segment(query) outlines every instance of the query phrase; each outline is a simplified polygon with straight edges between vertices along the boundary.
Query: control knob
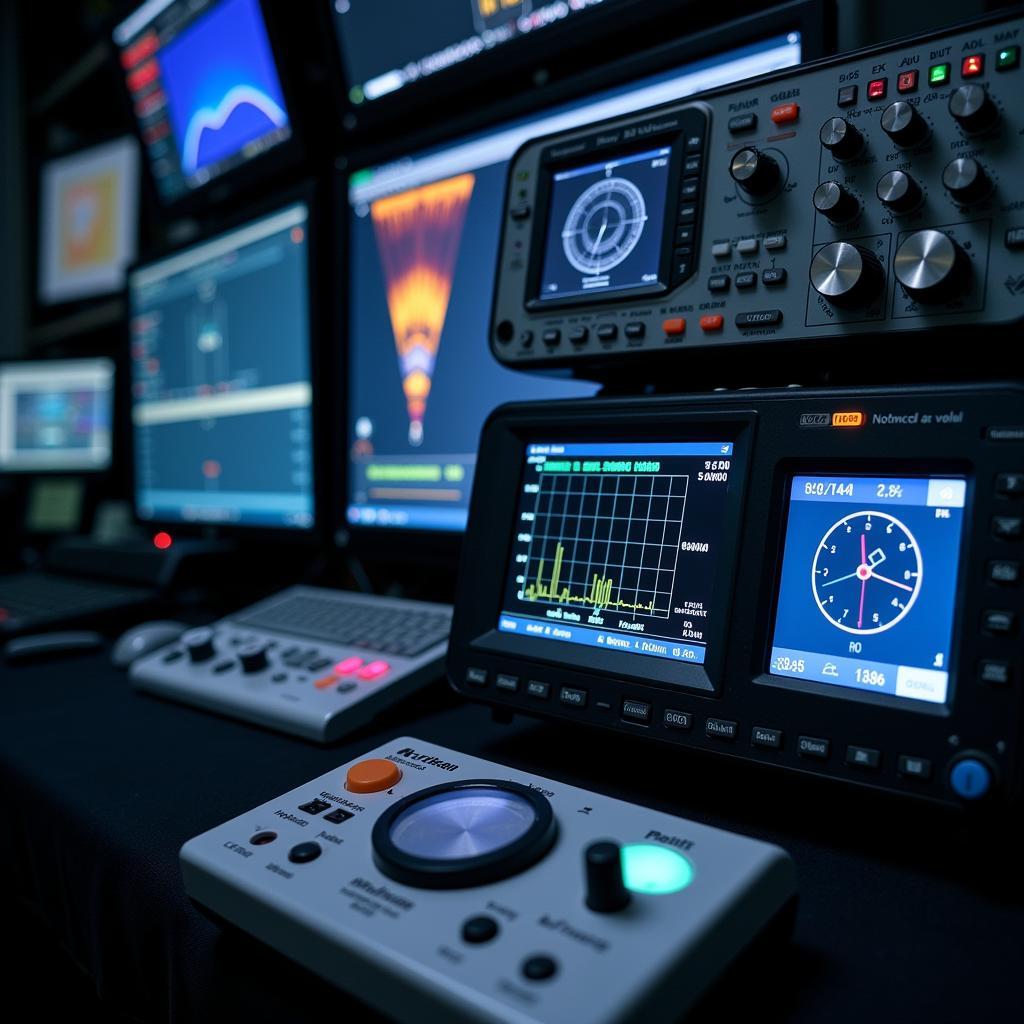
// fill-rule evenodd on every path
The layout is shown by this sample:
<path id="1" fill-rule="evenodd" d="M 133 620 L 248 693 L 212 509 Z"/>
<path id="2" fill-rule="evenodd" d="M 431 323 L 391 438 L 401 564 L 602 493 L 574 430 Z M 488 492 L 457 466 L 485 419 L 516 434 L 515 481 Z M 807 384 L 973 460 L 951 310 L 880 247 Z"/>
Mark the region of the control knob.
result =
<path id="1" fill-rule="evenodd" d="M 598 841 L 590 844 L 585 850 L 584 857 L 586 884 L 586 905 L 590 910 L 600 913 L 613 913 L 624 909 L 630 902 L 630 893 L 624 883 L 620 846 L 613 841 Z"/>
<path id="2" fill-rule="evenodd" d="M 863 148 L 864 142 L 862 134 L 843 117 L 836 116 L 827 120 L 822 126 L 819 132 L 819 138 L 822 145 L 838 160 L 846 160 L 856 156 Z"/>
<path id="3" fill-rule="evenodd" d="M 810 267 L 810 281 L 815 290 L 832 304 L 842 308 L 860 308 L 868 306 L 879 294 L 884 283 L 884 274 L 881 264 L 873 254 L 849 242 L 832 242 L 818 251 L 813 258 Z"/>
<path id="4" fill-rule="evenodd" d="M 951 95 L 948 106 L 949 112 L 965 133 L 978 134 L 985 132 L 995 125 L 999 117 L 999 112 L 986 90 L 976 82 L 959 86 Z"/>
<path id="5" fill-rule="evenodd" d="M 836 181 L 831 180 L 819 184 L 815 190 L 812 199 L 815 209 L 834 223 L 840 223 L 848 221 L 855 217 L 859 211 L 859 203 L 855 197 Z"/>
<path id="6" fill-rule="evenodd" d="M 742 190 L 750 195 L 760 197 L 766 196 L 778 186 L 780 179 L 780 169 L 778 163 L 769 155 L 759 151 L 753 147 L 744 147 L 734 154 L 730 163 L 730 173 L 733 179 Z"/>
<path id="7" fill-rule="evenodd" d="M 906 213 L 916 208 L 922 200 L 922 193 L 920 187 L 912 177 L 903 171 L 895 170 L 886 173 L 880 178 L 876 186 L 876 196 L 886 207 L 896 213 Z"/>
<path id="8" fill-rule="evenodd" d="M 255 673 L 261 671 L 269 665 L 265 644 L 256 641 L 245 644 L 238 649 L 237 653 L 243 672 L 248 673 Z"/>
<path id="9" fill-rule="evenodd" d="M 943 184 L 956 202 L 963 204 L 975 202 L 986 197 L 991 190 L 991 182 L 982 166 L 975 159 L 967 157 L 958 157 L 949 162 L 943 170 L 942 179 Z"/>
<path id="10" fill-rule="evenodd" d="M 214 631 L 207 627 L 199 627 L 188 631 L 182 635 L 181 640 L 187 651 L 190 659 L 193 663 L 201 663 L 209 660 L 214 657 L 216 650 L 214 644 Z"/>
<path id="11" fill-rule="evenodd" d="M 897 146 L 906 148 L 914 146 L 924 141 L 929 133 L 929 127 L 914 105 L 902 100 L 889 104 L 881 116 L 881 127 Z"/>
<path id="12" fill-rule="evenodd" d="M 912 233 L 899 245 L 894 258 L 893 270 L 898 281 L 911 296 L 926 302 L 932 302 L 949 297 L 965 285 L 969 269 L 969 260 L 958 244 L 946 233 L 933 229 L 924 229 Z"/>

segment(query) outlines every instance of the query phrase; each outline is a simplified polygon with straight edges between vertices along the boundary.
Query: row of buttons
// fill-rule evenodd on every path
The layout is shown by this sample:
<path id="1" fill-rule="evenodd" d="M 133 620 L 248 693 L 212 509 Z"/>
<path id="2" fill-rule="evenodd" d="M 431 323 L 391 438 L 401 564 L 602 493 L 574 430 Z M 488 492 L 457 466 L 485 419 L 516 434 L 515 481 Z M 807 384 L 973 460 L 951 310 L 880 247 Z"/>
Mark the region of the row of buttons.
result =
<path id="1" fill-rule="evenodd" d="M 774 125 L 790 123 L 798 119 L 800 108 L 798 103 L 784 103 L 776 106 L 772 109 L 769 116 Z M 756 113 L 744 113 L 732 117 L 728 122 L 728 129 L 731 134 L 738 134 L 756 130 L 758 123 L 758 117 Z"/>
<path id="2" fill-rule="evenodd" d="M 703 140 L 703 134 L 691 134 L 686 138 L 682 181 L 677 218 L 677 229 L 672 265 L 671 286 L 676 287 L 693 273 L 693 244 L 696 232 L 697 202 L 699 195 Z"/>
<path id="3" fill-rule="evenodd" d="M 754 255 L 758 253 L 761 241 L 757 238 L 743 238 L 736 241 L 735 246 L 737 254 L 744 256 Z M 786 248 L 786 235 L 779 234 L 764 237 L 764 248 L 768 251 L 780 251 Z M 712 257 L 719 259 L 730 258 L 732 251 L 732 244 L 729 240 L 712 244 Z"/>
<path id="4" fill-rule="evenodd" d="M 761 277 L 762 282 L 765 286 L 772 287 L 780 286 L 785 283 L 788 275 L 785 268 L 772 268 L 764 268 Z M 708 278 L 707 286 L 709 291 L 716 293 L 724 292 L 729 290 L 732 280 L 729 274 L 716 274 Z M 748 289 L 756 286 L 757 275 L 753 272 L 743 272 L 735 275 L 735 281 L 737 289 Z"/>
<path id="5" fill-rule="evenodd" d="M 982 631 L 989 636 L 1012 636 L 1017 632 L 1018 620 L 1016 612 L 1002 608 L 987 608 L 982 611 Z M 990 559 L 986 564 L 986 575 L 988 582 L 1003 588 L 1019 586 L 1021 578 L 1021 564 L 1018 559 Z M 990 524 L 991 535 L 995 540 L 1013 543 L 1024 539 L 1024 516 L 1017 514 L 995 514 Z M 997 497 L 1013 499 L 1024 497 L 1024 472 L 1004 472 L 997 474 L 994 484 L 994 492 Z M 1011 666 L 1005 661 L 986 659 L 979 664 L 979 677 L 983 682 L 1001 686 L 1011 682 Z"/>
<path id="6" fill-rule="evenodd" d="M 600 324 L 595 330 L 596 337 L 603 342 L 617 341 L 619 329 L 617 324 Z M 568 339 L 573 345 L 580 346 L 587 343 L 590 338 L 590 329 L 585 326 L 576 326 L 567 332 Z M 645 336 L 646 328 L 643 322 L 628 322 L 624 327 L 623 332 L 626 338 L 632 340 L 640 340 Z M 560 345 L 563 336 L 560 328 L 548 328 L 542 334 L 543 343 L 551 349 Z M 533 342 L 533 331 L 527 330 L 521 333 L 520 340 L 521 347 L 530 348 Z"/>

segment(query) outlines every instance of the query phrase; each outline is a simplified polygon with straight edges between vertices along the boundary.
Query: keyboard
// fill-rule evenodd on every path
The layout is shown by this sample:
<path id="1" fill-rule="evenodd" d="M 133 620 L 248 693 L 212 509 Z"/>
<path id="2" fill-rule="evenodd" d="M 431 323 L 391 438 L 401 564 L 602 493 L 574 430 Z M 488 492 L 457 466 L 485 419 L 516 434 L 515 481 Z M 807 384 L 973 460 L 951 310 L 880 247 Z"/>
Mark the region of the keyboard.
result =
<path id="1" fill-rule="evenodd" d="M 0 576 L 0 635 L 27 631 L 60 623 L 73 621 L 135 605 L 152 598 L 152 591 L 144 588 L 48 574 L 41 572 L 26 572 Z"/>
<path id="2" fill-rule="evenodd" d="M 295 586 L 224 618 L 210 626 L 188 631 L 179 641 L 134 662 L 129 672 L 134 686 L 144 691 L 321 742 L 329 742 L 363 725 L 380 711 L 419 688 L 441 678 L 451 619 L 451 606 L 302 586 Z"/>

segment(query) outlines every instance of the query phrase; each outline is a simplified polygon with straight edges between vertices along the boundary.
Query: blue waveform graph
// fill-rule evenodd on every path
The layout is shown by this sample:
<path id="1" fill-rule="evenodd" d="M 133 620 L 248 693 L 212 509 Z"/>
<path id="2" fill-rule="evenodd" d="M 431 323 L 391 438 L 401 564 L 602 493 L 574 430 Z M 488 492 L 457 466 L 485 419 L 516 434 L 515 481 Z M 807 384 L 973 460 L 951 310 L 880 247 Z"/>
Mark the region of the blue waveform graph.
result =
<path id="1" fill-rule="evenodd" d="M 190 176 L 239 154 L 247 145 L 289 127 L 289 116 L 258 0 L 225 0 L 182 30 L 158 55 L 169 112 L 183 172 Z"/>

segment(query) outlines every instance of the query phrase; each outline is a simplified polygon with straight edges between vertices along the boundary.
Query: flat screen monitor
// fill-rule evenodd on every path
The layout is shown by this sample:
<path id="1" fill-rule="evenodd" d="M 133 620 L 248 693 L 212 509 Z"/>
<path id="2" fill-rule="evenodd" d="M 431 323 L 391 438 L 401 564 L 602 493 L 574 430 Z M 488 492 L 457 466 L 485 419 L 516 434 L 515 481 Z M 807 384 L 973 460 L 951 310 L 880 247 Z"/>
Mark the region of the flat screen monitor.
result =
<path id="1" fill-rule="evenodd" d="M 138 519 L 148 522 L 307 529 L 314 524 L 314 491 L 312 447 L 308 207 L 302 201 L 134 270 L 129 275 L 135 506 Z"/>
<path id="2" fill-rule="evenodd" d="M 259 0 L 148 0 L 114 30 L 114 38 L 138 127 L 160 198 L 170 204 L 288 140 L 293 129 Z"/>
<path id="3" fill-rule="evenodd" d="M 539 31 L 606 4 L 610 0 L 579 0 L 549 3 L 526 0 L 446 0 L 424 3 L 413 0 L 332 0 L 334 25 L 343 61 L 349 100 L 354 105 L 371 102 L 395 93 L 426 78 L 475 59 L 517 39 L 532 37 Z"/>
<path id="4" fill-rule="evenodd" d="M 126 269 L 135 260 L 138 230 L 138 192 L 139 166 L 138 145 L 132 137 L 125 137 L 45 163 L 42 169 L 40 193 L 38 297 L 43 304 L 49 305 L 116 292 L 123 288 Z"/>
<path id="5" fill-rule="evenodd" d="M 112 451 L 112 417 L 114 366 L 110 359 L 87 359 L 30 361 L 0 364 L 0 472 L 61 472 L 74 473 L 105 470 L 110 466 Z"/>
<path id="6" fill-rule="evenodd" d="M 800 62 L 800 33 L 785 32 L 622 86 L 383 165 L 360 169 L 349 177 L 350 228 L 348 366 L 348 521 L 352 526 L 458 531 L 465 527 L 480 428 L 490 411 L 504 401 L 586 396 L 594 393 L 593 383 L 523 375 L 499 366 L 489 353 L 487 340 L 508 164 L 517 147 L 531 138 L 636 110 Z"/>

